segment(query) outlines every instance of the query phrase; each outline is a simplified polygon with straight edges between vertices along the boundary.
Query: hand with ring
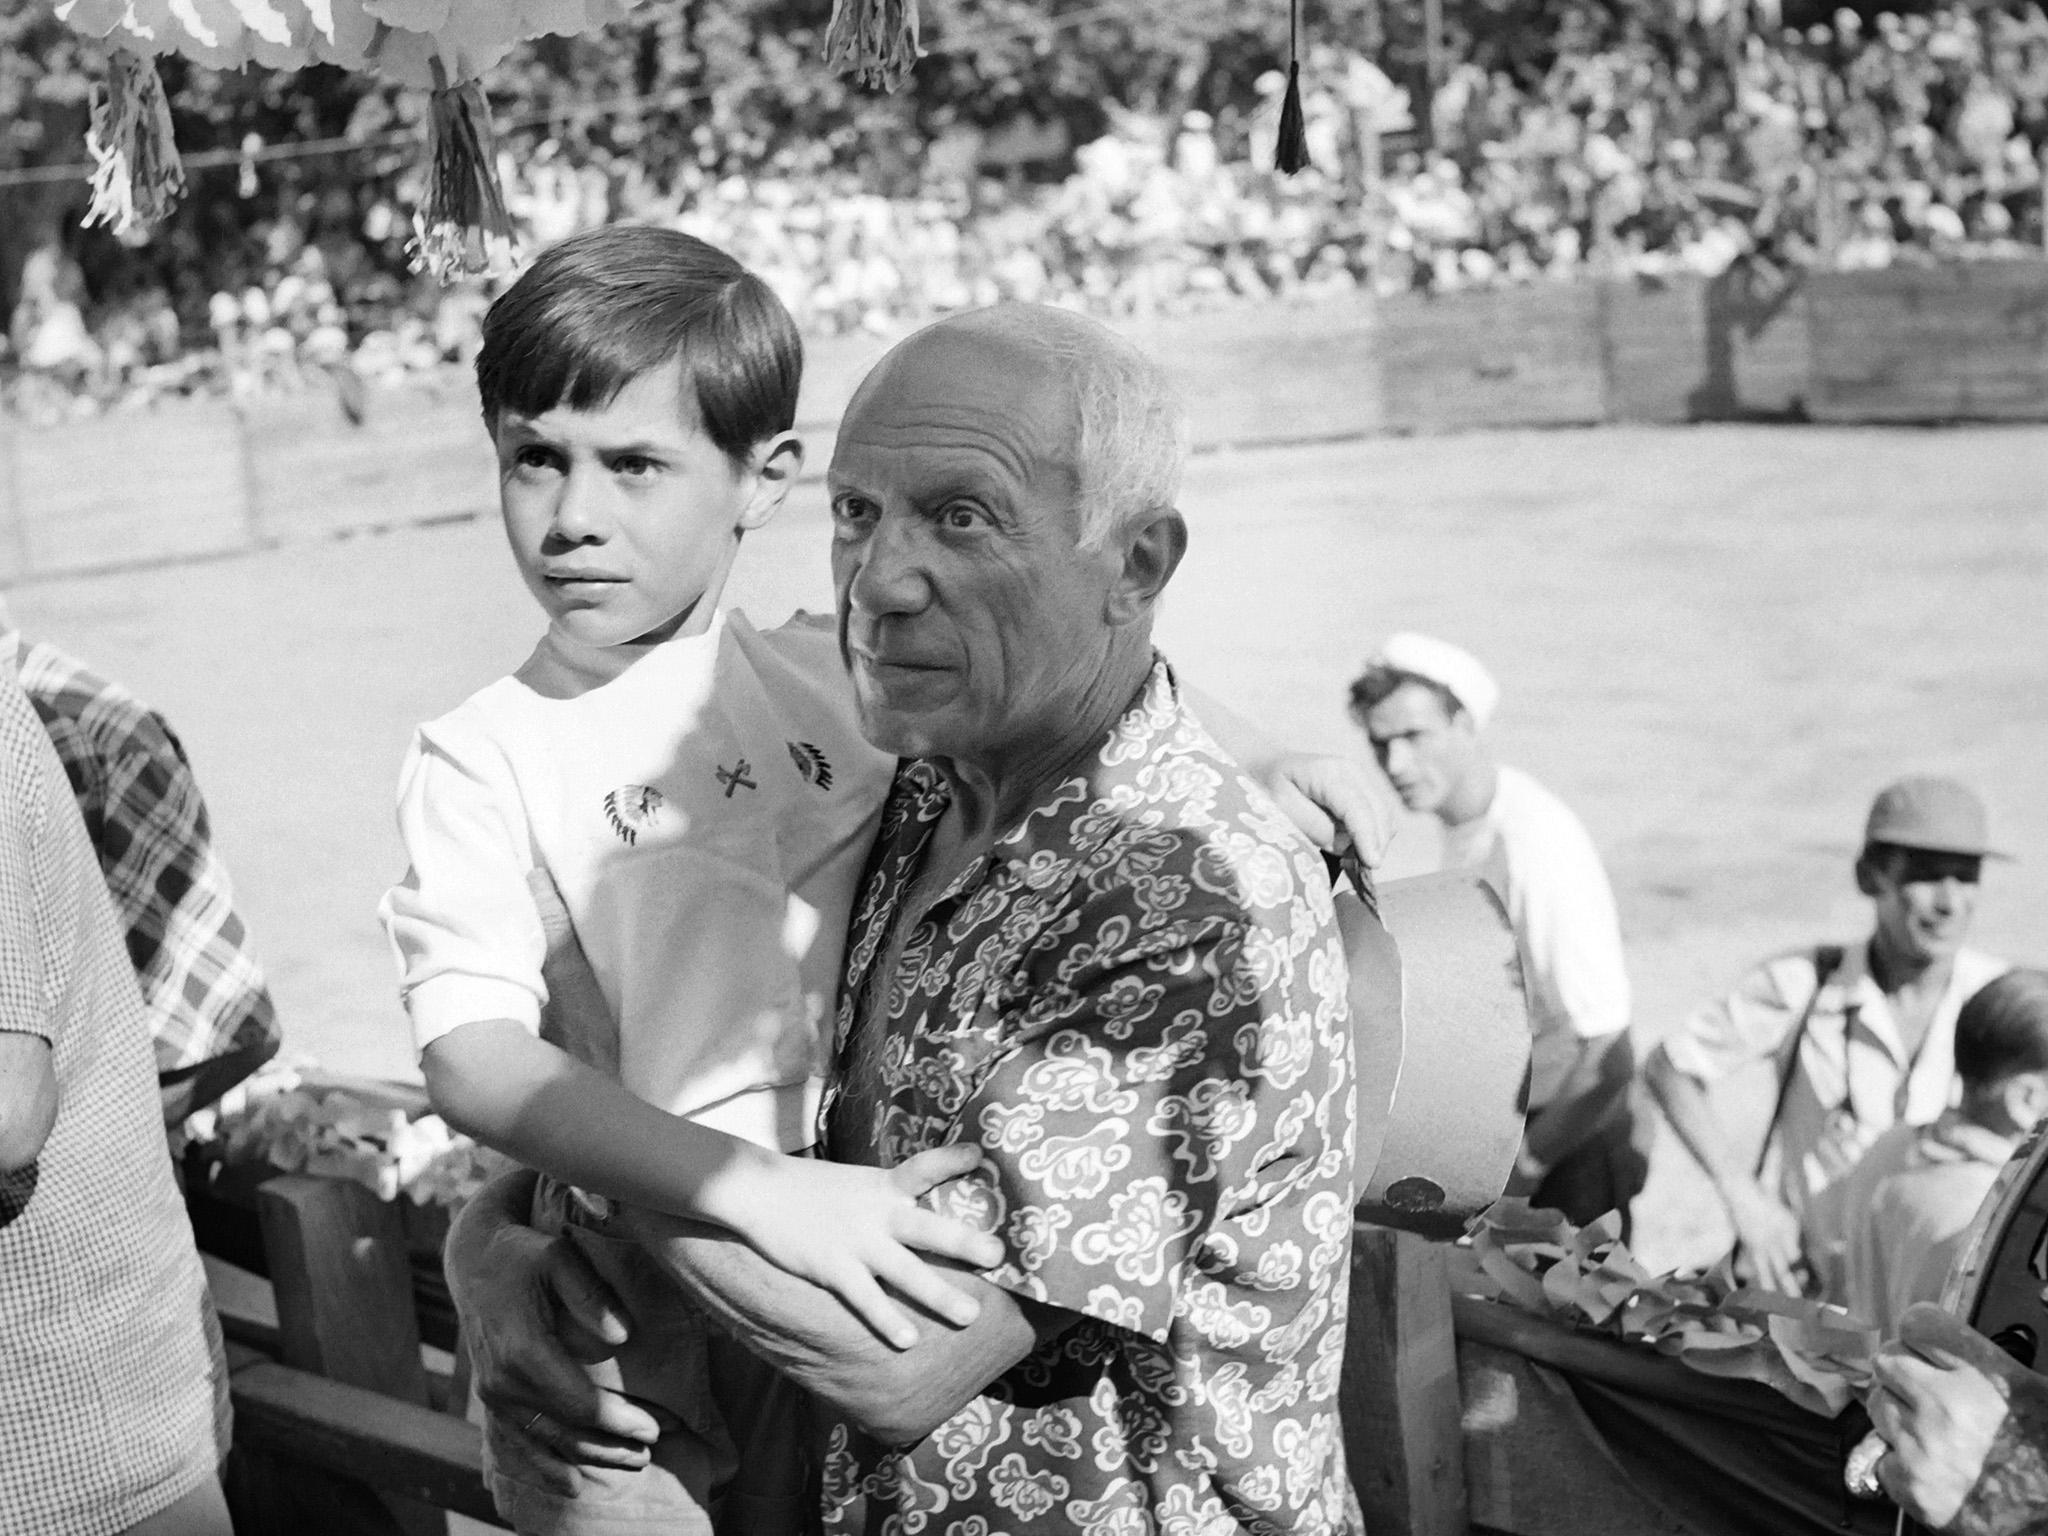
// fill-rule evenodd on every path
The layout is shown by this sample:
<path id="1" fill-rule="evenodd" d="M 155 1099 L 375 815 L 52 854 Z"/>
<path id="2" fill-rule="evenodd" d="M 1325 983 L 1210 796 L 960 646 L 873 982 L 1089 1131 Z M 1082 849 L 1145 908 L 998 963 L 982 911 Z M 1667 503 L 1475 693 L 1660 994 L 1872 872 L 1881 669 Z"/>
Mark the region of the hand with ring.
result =
<path id="1" fill-rule="evenodd" d="M 496 1418 L 498 1431 L 527 1443 L 525 1463 L 559 1492 L 573 1497 L 581 1488 L 580 1466 L 636 1470 L 646 1464 L 661 1427 L 647 1410 L 593 1380 L 587 1366 L 610 1356 L 629 1336 L 625 1308 L 573 1244 L 543 1235 L 522 1219 L 532 1199 L 532 1176 L 521 1172 L 496 1179 L 468 1203 L 451 1230 L 445 1261 L 471 1357 L 478 1395 Z"/>
<path id="2" fill-rule="evenodd" d="M 1877 1483 L 1906 1512 L 1937 1531 L 1953 1523 L 1979 1482 L 2008 1413 L 2009 1379 L 2029 1374 L 1989 1340 L 1937 1308 L 1923 1303 L 1906 1312 L 1897 1338 L 1881 1348 L 1874 1366 L 1875 1383 L 1866 1402 L 1875 1429 L 1852 1458 L 1849 1470 Z M 1877 1452 L 1858 1463 L 1874 1440 Z"/>

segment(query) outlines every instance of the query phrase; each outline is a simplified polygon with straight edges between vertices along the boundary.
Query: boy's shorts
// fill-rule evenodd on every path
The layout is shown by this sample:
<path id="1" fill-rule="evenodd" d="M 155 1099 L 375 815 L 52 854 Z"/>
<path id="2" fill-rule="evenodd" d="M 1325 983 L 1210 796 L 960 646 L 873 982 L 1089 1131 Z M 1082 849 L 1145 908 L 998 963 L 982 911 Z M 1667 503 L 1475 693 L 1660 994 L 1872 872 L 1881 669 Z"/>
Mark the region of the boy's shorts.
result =
<path id="1" fill-rule="evenodd" d="M 817 1488 L 812 1479 L 813 1423 L 807 1396 L 727 1335 L 634 1241 L 608 1232 L 567 1187 L 543 1176 L 536 1191 L 531 1220 L 536 1229 L 571 1240 L 619 1295 L 631 1319 L 631 1337 L 613 1359 L 586 1367 L 595 1383 L 626 1395 L 654 1415 L 662 1430 L 643 1469 L 579 1468 L 580 1492 L 559 1494 L 537 1473 L 522 1437 L 508 1434 L 495 1412 L 485 1414 L 484 1475 L 501 1515 L 523 1536 L 616 1536 L 654 1530 L 666 1536 L 803 1536 L 817 1525 Z"/>

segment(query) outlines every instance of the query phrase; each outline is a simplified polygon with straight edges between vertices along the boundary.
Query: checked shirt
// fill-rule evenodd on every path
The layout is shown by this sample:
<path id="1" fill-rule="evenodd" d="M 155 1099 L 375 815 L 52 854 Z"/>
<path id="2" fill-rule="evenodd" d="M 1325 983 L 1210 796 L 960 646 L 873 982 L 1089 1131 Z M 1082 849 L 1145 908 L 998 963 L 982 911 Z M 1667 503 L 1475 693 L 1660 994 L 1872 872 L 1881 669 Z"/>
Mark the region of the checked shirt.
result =
<path id="1" fill-rule="evenodd" d="M 894 1165 L 920 1151 L 966 1138 L 985 1149 L 983 1170 L 952 1187 L 940 1209 L 1002 1237 L 1009 1255 L 989 1279 L 1070 1323 L 915 1447 L 890 1451 L 843 1424 L 830 1435 L 823 1481 L 826 1529 L 865 1536 L 1220 1535 L 1320 1536 L 1352 1530 L 1338 1420 L 1353 1189 L 1353 1064 L 1344 961 L 1319 856 L 1183 709 L 1168 666 L 1157 660 L 1145 685 L 1087 770 L 1062 784 L 921 915 L 901 912 L 952 791 L 931 763 L 900 767 L 853 918 L 839 1022 L 841 1089 L 824 1113 L 833 1157 Z M 894 978 L 870 978 L 899 921 L 909 923 Z M 884 1031 L 865 1051 L 855 1035 Z"/>
<path id="2" fill-rule="evenodd" d="M 213 849 L 209 816 L 181 744 L 161 717 L 127 692 L 48 643 L 0 633 L 18 652 L 20 679 L 66 771 L 122 926 L 127 950 L 141 985 L 159 1076 L 170 1076 L 215 1058 L 261 1047 L 264 1057 L 274 1053 L 281 1037 L 260 966 L 249 952 L 226 869 Z"/>

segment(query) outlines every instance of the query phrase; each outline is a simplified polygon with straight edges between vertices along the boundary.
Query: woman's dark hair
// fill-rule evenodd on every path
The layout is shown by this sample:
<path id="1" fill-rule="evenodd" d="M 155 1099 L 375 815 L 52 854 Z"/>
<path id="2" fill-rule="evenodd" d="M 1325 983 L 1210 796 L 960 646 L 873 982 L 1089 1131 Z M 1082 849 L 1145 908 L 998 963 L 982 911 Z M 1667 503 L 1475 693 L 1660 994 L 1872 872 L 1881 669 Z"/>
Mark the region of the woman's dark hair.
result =
<path id="1" fill-rule="evenodd" d="M 801 340 L 787 311 L 766 284 L 727 254 L 693 236 L 654 226 L 615 225 L 579 233 L 546 249 L 492 305 L 484 321 L 476 374 L 484 417 L 494 429 L 501 412 L 535 417 L 562 406 L 581 411 L 605 405 L 631 381 L 662 366 L 678 366 L 687 391 L 694 393 L 706 436 L 735 463 L 745 463 L 755 446 L 794 425 L 802 362 Z"/>
<path id="2" fill-rule="evenodd" d="M 1987 1088 L 2022 1072 L 2048 1071 L 2048 971 L 2020 968 L 2009 971 L 1983 986 L 1962 1007 L 1955 1026 L 1954 1055 L 1956 1071 L 1967 1088 Z"/>

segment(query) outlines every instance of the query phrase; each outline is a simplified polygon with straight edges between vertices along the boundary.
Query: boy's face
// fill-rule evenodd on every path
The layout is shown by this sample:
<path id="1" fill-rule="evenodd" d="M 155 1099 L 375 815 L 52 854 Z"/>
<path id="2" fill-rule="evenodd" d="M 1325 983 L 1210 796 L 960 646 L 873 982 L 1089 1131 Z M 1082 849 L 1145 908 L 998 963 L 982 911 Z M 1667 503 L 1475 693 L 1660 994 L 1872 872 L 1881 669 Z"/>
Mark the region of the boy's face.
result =
<path id="1" fill-rule="evenodd" d="M 534 418 L 504 412 L 494 429 L 503 521 L 521 576 L 558 631 L 587 645 L 607 646 L 700 630 L 708 624 L 742 529 L 759 525 L 773 511 L 775 500 L 759 494 L 760 476 L 736 468 L 703 431 L 695 398 L 684 394 L 680 368 L 662 368 L 632 379 L 609 403 L 584 411 L 560 406 Z"/>

